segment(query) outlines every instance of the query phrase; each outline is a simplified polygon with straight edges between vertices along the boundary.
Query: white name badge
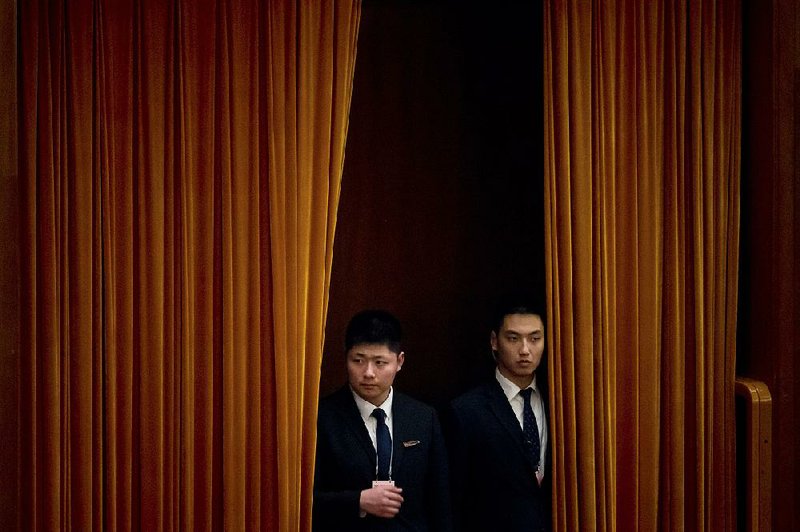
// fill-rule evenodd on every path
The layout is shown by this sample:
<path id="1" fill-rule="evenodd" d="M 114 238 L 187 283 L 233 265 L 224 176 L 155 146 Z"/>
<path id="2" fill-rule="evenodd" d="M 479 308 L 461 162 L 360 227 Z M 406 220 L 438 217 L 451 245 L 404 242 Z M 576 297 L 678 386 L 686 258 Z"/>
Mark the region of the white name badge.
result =
<path id="1" fill-rule="evenodd" d="M 395 485 L 395 481 L 391 480 L 376 480 L 372 481 L 372 488 L 383 486 L 393 486 Z"/>

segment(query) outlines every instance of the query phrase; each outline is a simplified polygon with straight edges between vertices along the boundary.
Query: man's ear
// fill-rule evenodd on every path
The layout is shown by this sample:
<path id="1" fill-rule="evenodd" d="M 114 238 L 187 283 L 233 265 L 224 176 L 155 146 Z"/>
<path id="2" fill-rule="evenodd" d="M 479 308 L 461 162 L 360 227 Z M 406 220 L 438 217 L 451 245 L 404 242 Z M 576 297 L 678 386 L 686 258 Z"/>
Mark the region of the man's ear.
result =
<path id="1" fill-rule="evenodd" d="M 401 369 L 404 362 L 404 352 L 401 351 L 397 356 L 398 366 L 398 371 Z"/>
<path id="2" fill-rule="evenodd" d="M 490 345 L 493 352 L 496 352 L 498 349 L 498 339 L 496 334 L 495 331 L 491 331 L 490 338 Z"/>

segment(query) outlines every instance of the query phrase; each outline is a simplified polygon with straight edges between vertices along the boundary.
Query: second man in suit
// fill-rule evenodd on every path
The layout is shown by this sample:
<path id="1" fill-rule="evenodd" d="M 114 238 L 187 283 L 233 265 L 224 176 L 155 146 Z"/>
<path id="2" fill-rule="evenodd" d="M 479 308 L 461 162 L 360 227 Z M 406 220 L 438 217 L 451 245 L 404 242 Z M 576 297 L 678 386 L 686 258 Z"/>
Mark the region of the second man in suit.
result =
<path id="1" fill-rule="evenodd" d="M 496 363 L 494 375 L 483 384 L 452 401 L 446 425 L 450 452 L 456 530 L 483 532 L 488 531 L 518 532 L 549 530 L 548 463 L 548 435 L 543 378 L 537 371 L 544 355 L 545 333 L 543 314 L 535 305 L 530 295 L 518 294 L 502 298 L 495 309 L 489 343 Z"/>
<path id="2" fill-rule="evenodd" d="M 401 328 L 398 320 L 386 311 L 363 311 L 352 318 L 346 330 L 345 346 L 348 383 L 338 391 L 320 401 L 318 419 L 313 511 L 313 530 L 318 531 L 450 531 L 451 522 L 446 451 L 438 419 L 433 408 L 394 390 L 393 381 L 405 362 L 405 354 L 400 350 Z"/>

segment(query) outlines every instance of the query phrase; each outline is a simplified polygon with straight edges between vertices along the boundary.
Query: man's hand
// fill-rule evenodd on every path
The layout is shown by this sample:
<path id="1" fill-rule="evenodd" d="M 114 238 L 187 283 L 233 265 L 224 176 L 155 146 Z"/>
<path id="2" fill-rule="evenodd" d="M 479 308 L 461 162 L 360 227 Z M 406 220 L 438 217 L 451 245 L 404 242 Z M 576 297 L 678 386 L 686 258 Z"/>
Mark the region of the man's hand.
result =
<path id="1" fill-rule="evenodd" d="M 404 499 L 401 494 L 402 489 L 394 486 L 386 485 L 382 485 L 367 489 L 362 491 L 360 497 L 360 509 L 365 512 L 381 517 L 388 518 L 394 517 L 399 511 Z"/>

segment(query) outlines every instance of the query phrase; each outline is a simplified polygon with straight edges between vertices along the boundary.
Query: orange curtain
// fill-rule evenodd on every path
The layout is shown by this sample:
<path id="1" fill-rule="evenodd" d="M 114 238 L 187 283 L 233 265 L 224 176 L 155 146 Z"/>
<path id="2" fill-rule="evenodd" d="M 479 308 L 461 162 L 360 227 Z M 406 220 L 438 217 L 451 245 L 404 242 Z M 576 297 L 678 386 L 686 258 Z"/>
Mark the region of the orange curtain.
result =
<path id="1" fill-rule="evenodd" d="M 22 297 L 20 391 L 20 525 L 25 530 L 88 529 L 130 530 L 309 530 L 310 525 L 317 396 L 334 235 L 360 13 L 359 0 L 338 2 L 229 0 L 197 1 L 20 2 L 20 134 Z"/>
<path id="2" fill-rule="evenodd" d="M 554 524 L 556 530 L 731 530 L 735 528 L 733 397 L 738 254 L 740 119 L 740 3 L 730 0 L 667 2 L 550 0 L 544 6 L 546 255 L 549 309 L 554 468 Z"/>

